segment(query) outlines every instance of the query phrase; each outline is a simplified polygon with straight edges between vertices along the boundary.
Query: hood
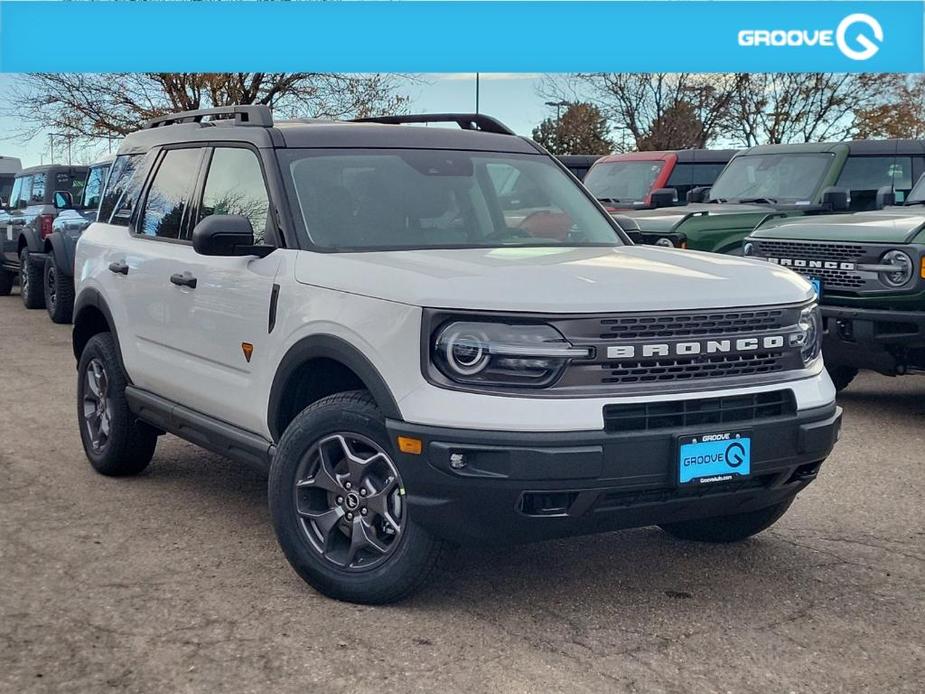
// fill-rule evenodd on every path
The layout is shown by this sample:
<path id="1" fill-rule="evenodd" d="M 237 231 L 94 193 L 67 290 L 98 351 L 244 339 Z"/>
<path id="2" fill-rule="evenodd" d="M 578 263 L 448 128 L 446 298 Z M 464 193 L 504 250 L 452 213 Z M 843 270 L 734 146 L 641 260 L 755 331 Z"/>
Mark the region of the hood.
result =
<path id="1" fill-rule="evenodd" d="M 643 210 L 620 211 L 613 215 L 623 228 L 629 231 L 635 230 L 666 233 L 676 228 L 678 224 L 693 216 L 716 215 L 751 214 L 761 217 L 774 212 L 774 208 L 770 206 L 753 204 L 714 203 L 710 204 L 691 204 L 673 207 Z"/>
<path id="2" fill-rule="evenodd" d="M 770 220 L 751 235 L 758 238 L 782 238 L 798 240 L 813 240 L 882 243 L 910 243 L 925 225 L 925 207 L 919 206 L 911 207 L 892 207 L 870 212 L 802 217 Z"/>
<path id="3" fill-rule="evenodd" d="M 511 247 L 496 249 L 456 249 L 324 254 L 301 251 L 295 266 L 298 282 L 422 307 L 548 313 L 582 313 L 717 308 L 795 303 L 810 299 L 813 295 L 810 284 L 791 271 L 760 261 L 715 254 L 642 246 L 609 248 Z"/>

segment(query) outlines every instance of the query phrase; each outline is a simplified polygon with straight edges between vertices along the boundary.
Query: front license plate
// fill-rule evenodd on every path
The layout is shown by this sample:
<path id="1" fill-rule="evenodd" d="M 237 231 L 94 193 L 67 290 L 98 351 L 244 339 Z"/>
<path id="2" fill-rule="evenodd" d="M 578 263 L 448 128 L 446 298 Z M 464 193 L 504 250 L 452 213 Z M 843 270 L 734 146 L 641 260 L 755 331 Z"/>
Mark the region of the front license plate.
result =
<path id="1" fill-rule="evenodd" d="M 809 279 L 815 291 L 817 298 L 821 298 L 822 290 L 822 280 L 817 277 L 810 277 Z"/>
<path id="2" fill-rule="evenodd" d="M 744 432 L 720 432 L 709 434 L 681 437 L 679 441 L 678 472 L 678 484 L 683 485 L 707 484 L 730 481 L 750 475 L 750 437 Z"/>

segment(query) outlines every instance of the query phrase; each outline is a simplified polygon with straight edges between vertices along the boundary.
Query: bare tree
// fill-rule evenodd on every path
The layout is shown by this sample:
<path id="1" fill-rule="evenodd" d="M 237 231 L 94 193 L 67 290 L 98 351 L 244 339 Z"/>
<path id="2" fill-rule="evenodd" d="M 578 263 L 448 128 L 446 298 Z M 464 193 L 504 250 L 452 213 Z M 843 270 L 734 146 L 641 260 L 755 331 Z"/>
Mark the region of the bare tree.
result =
<path id="1" fill-rule="evenodd" d="M 733 98 L 729 132 L 729 138 L 743 145 L 807 142 L 849 139 L 857 133 L 857 114 L 882 99 L 891 86 L 885 81 L 871 80 L 869 76 L 835 73 L 764 73 L 747 75 Z"/>
<path id="2" fill-rule="evenodd" d="M 662 148 L 704 147 L 727 130 L 730 107 L 747 76 L 739 73 L 716 74 L 702 73 L 583 73 L 574 75 L 549 78 L 543 82 L 540 91 L 544 97 L 574 99 L 580 94 L 596 104 L 609 119 L 614 127 L 630 133 L 636 148 L 644 146 L 651 148 L 656 140 Z"/>
<path id="3" fill-rule="evenodd" d="M 359 117 L 407 110 L 407 98 L 396 93 L 403 76 L 379 74 L 356 75 L 327 73 L 98 73 L 94 74 L 48 73 L 21 75 L 17 80 L 13 96 L 2 114 L 17 118 L 25 124 L 20 136 L 31 137 L 44 130 L 51 130 L 84 141 L 127 134 L 149 119 L 167 113 L 207 107 L 237 104 L 266 104 L 283 116 L 331 118 Z"/>
<path id="4" fill-rule="evenodd" d="M 856 114 L 856 127 L 858 136 L 868 138 L 878 137 L 885 138 L 925 138 L 925 75 L 885 74 L 861 75 L 860 80 L 860 89 L 871 90 L 881 96 L 880 101 L 859 109 Z"/>

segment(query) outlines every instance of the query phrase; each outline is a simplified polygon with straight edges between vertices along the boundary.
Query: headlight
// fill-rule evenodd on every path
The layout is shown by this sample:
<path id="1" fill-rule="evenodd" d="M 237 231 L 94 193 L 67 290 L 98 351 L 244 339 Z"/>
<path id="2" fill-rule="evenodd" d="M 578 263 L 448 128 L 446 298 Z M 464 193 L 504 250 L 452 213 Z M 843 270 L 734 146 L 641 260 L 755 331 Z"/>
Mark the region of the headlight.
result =
<path id="1" fill-rule="evenodd" d="M 885 272 L 880 275 L 883 281 L 890 286 L 899 287 L 905 284 L 911 279 L 914 269 L 914 264 L 912 258 L 904 252 L 899 250 L 891 250 L 882 256 L 881 263 L 887 265 L 896 266 L 896 272 Z"/>
<path id="2" fill-rule="evenodd" d="M 746 242 L 743 247 L 743 256 L 753 256 L 754 252 L 754 245 L 750 242 Z"/>
<path id="3" fill-rule="evenodd" d="M 660 237 L 662 238 L 657 239 L 654 245 L 663 247 L 674 248 L 675 246 L 673 242 L 670 238 L 664 237 Z"/>
<path id="4" fill-rule="evenodd" d="M 802 310 L 798 326 L 799 332 L 792 334 L 790 338 L 791 346 L 799 345 L 804 366 L 810 365 L 819 355 L 821 349 L 822 335 L 822 328 L 821 315 L 818 307 L 815 303 Z"/>
<path id="5" fill-rule="evenodd" d="M 543 387 L 554 382 L 571 359 L 590 357 L 590 349 L 573 347 L 559 332 L 549 325 L 523 325 L 481 322 L 451 322 L 440 329 L 432 343 L 432 361 L 445 376 L 456 382 L 471 384 Z"/>

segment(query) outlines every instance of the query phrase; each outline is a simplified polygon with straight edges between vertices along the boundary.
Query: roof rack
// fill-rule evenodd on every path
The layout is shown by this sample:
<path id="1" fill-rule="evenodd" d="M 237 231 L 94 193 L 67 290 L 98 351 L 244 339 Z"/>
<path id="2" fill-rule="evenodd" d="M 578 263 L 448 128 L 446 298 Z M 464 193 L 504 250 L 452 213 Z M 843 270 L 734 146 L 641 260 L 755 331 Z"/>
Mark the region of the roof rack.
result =
<path id="1" fill-rule="evenodd" d="M 371 117 L 354 119 L 352 122 L 364 123 L 399 124 L 428 123 L 456 123 L 462 130 L 475 130 L 492 133 L 508 135 L 516 135 L 512 130 L 495 118 L 483 114 L 467 113 L 443 113 L 439 114 L 414 114 Z"/>
<path id="2" fill-rule="evenodd" d="M 274 123 L 270 108 L 265 105 L 235 105 L 229 106 L 209 108 L 169 114 L 149 120 L 143 125 L 143 129 L 148 129 L 183 123 L 201 123 L 204 118 L 218 116 L 232 116 L 236 125 L 260 127 L 272 127 Z"/>

